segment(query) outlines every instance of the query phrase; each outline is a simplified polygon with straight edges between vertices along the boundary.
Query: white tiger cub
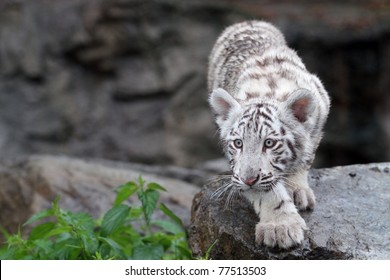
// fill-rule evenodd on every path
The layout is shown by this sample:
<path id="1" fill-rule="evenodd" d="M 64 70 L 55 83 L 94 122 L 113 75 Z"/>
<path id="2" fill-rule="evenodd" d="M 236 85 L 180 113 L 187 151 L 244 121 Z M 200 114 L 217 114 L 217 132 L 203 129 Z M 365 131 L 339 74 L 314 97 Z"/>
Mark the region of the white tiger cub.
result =
<path id="1" fill-rule="evenodd" d="M 222 142 L 233 173 L 230 183 L 218 191 L 239 193 L 245 196 L 253 205 L 260 218 L 255 230 L 255 239 L 258 244 L 287 248 L 301 243 L 304 238 L 305 222 L 298 213 L 297 208 L 301 210 L 312 209 L 315 204 L 315 197 L 308 183 L 307 175 L 322 135 L 322 130 L 328 115 L 330 103 L 328 95 L 319 79 L 314 75 L 308 72 L 298 55 L 286 45 L 283 34 L 271 24 L 260 21 L 247 21 L 230 26 L 219 37 L 209 58 L 208 86 L 210 94 L 209 102 L 215 115 Z"/>

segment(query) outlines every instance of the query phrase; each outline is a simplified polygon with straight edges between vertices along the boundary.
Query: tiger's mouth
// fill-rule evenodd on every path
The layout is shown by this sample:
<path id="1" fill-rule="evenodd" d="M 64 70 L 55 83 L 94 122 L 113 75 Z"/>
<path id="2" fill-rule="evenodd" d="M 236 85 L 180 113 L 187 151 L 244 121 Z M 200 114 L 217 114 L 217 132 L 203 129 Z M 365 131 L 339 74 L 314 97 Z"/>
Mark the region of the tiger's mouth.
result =
<path id="1" fill-rule="evenodd" d="M 275 188 L 279 180 L 276 178 L 272 179 L 274 180 L 261 181 L 256 184 L 252 186 L 249 186 L 244 183 L 236 184 L 238 187 L 239 191 L 243 192 L 247 191 L 262 192 L 266 192 L 270 191 L 274 188 Z"/>
<path id="2" fill-rule="evenodd" d="M 260 184 L 259 187 L 262 190 L 260 191 L 266 192 L 270 191 L 275 187 L 276 181 L 271 181 L 273 182 L 264 183 Z"/>

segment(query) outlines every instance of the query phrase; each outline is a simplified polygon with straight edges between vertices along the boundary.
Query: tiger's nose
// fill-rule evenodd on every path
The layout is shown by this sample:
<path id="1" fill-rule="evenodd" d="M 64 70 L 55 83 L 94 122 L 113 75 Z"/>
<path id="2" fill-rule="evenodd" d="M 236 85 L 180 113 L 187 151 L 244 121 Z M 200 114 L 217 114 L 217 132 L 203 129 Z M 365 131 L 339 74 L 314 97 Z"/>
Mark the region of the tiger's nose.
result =
<path id="1" fill-rule="evenodd" d="M 244 180 L 244 183 L 249 186 L 251 187 L 252 186 L 258 181 L 259 177 L 259 175 L 255 176 L 257 177 L 252 177 L 248 179 Z"/>

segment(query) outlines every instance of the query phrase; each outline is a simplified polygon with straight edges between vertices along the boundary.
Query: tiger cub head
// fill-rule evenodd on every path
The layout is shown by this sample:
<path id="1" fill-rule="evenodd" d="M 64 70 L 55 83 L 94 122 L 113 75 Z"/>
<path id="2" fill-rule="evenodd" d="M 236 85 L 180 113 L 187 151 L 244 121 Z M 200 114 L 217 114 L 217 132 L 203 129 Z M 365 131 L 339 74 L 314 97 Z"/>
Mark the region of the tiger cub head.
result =
<path id="1" fill-rule="evenodd" d="M 262 100 L 255 102 L 238 101 L 223 89 L 219 88 L 211 93 L 209 102 L 214 113 L 219 130 L 225 153 L 229 161 L 233 173 L 232 178 L 232 183 L 241 190 L 269 191 L 280 180 L 285 180 L 288 176 L 311 162 L 313 158 L 313 145 L 309 134 L 312 121 L 312 116 L 315 110 L 311 93 L 304 89 L 299 89 L 289 94 L 286 101 Z"/>

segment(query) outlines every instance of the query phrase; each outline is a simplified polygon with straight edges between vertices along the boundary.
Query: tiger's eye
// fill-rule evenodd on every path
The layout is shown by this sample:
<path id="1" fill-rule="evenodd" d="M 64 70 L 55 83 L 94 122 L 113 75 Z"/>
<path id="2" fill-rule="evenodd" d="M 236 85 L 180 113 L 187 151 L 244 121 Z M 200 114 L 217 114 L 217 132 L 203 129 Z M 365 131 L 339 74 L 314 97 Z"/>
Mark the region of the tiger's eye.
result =
<path id="1" fill-rule="evenodd" d="M 264 143 L 264 146 L 267 148 L 272 148 L 274 145 L 275 147 L 276 141 L 272 139 L 266 139 Z"/>
<path id="2" fill-rule="evenodd" d="M 235 147 L 239 149 L 241 149 L 243 145 L 243 141 L 240 139 L 235 139 L 237 140 L 233 140 L 235 141 L 233 142 Z"/>

